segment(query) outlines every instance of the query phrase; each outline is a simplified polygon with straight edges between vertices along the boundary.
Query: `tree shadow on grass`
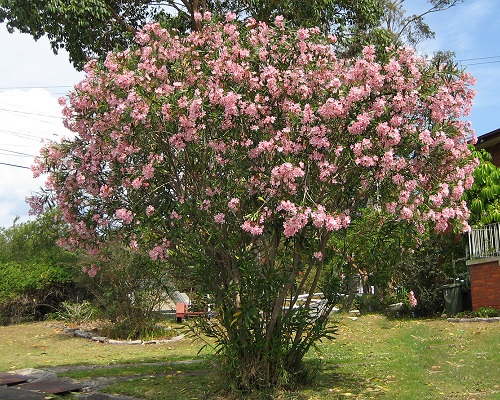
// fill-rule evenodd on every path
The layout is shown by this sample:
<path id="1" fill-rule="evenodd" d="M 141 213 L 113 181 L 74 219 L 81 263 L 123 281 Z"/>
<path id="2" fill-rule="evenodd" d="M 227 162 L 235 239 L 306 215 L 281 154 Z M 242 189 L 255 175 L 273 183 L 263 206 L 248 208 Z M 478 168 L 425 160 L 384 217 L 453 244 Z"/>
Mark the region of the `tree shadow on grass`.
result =
<path id="1" fill-rule="evenodd" d="M 384 392 L 384 387 L 380 385 L 376 378 L 372 380 L 368 379 L 357 372 L 352 370 L 353 368 L 348 364 L 339 365 L 331 363 L 324 363 L 309 386 L 303 388 L 295 393 L 295 396 L 288 398 L 296 400 L 307 400 L 311 398 L 318 399 L 343 399 L 347 397 L 354 398 L 379 398 Z"/>
<path id="2" fill-rule="evenodd" d="M 103 387 L 100 391 L 147 399 L 162 400 L 201 399 L 212 400 L 237 400 L 241 399 L 254 400 L 272 399 L 291 400 L 330 399 L 342 399 L 348 396 L 352 398 L 378 398 L 382 392 L 381 388 L 367 380 L 338 366 L 324 366 L 314 380 L 307 386 L 288 391 L 263 392 L 244 395 L 231 392 L 224 384 L 208 362 L 197 364 L 172 364 L 168 366 L 157 366 L 154 370 L 138 367 L 134 370 L 127 371 L 126 369 L 120 372 L 130 374 L 114 381 Z M 104 371 L 96 371 L 98 375 Z"/>

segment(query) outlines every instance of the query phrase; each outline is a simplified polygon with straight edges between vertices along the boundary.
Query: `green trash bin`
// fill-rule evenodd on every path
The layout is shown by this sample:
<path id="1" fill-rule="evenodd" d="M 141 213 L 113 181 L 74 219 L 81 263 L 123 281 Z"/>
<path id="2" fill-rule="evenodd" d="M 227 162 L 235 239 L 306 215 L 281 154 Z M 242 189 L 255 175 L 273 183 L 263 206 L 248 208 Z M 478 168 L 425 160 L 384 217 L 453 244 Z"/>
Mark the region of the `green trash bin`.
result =
<path id="1" fill-rule="evenodd" d="M 446 310 L 447 317 L 452 317 L 463 310 L 462 301 L 462 283 L 454 283 L 452 284 L 445 285 L 440 288 L 443 290 Z"/>

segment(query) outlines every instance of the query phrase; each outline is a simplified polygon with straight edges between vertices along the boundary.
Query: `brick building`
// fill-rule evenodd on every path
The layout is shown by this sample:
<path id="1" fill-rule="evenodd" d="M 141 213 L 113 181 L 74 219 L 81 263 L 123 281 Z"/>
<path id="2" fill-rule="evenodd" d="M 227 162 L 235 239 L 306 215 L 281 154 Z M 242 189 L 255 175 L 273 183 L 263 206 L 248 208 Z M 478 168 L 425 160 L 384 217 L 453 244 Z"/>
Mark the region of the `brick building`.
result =
<path id="1" fill-rule="evenodd" d="M 483 135 L 479 137 L 475 147 L 479 149 L 484 149 L 488 151 L 492 156 L 492 162 L 495 166 L 500 167 L 500 128 L 498 129 Z"/>
<path id="2" fill-rule="evenodd" d="M 478 229 L 474 229 L 469 236 L 469 243 L 470 259 L 467 263 L 469 266 L 471 285 L 472 305 L 473 310 L 477 310 L 482 307 L 489 307 L 500 309 L 500 223 L 495 223 Z M 479 149 L 484 149 L 492 155 L 492 163 L 500 168 L 500 128 L 479 137 L 475 147 Z"/>

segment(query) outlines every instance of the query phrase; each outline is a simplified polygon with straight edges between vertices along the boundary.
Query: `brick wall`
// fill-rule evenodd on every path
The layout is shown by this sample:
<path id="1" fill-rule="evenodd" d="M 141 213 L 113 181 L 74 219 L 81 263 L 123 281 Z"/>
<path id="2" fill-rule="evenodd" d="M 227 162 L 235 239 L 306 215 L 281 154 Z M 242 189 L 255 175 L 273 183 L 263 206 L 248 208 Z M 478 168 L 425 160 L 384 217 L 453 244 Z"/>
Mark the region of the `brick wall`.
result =
<path id="1" fill-rule="evenodd" d="M 472 307 L 474 311 L 482 307 L 492 307 L 500 310 L 500 259 L 493 259 L 489 258 L 484 260 L 475 260 L 469 263 L 472 301 Z"/>
<path id="2" fill-rule="evenodd" d="M 495 166 L 500 167 L 500 143 L 497 144 L 486 149 L 492 156 L 492 162 Z"/>

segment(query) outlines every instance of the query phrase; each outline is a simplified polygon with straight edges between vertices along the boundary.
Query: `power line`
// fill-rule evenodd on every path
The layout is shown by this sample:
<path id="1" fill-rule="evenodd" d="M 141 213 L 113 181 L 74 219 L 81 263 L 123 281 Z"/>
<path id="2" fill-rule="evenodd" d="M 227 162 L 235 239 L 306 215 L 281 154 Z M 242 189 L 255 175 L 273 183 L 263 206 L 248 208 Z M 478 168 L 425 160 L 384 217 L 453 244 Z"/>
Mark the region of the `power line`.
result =
<path id="1" fill-rule="evenodd" d="M 14 147 L 28 148 L 31 149 L 34 147 L 26 144 L 20 143 L 2 143 L 3 146 Z M 2 132 L 1 129 L 0 132 Z"/>
<path id="2" fill-rule="evenodd" d="M 12 153 L 13 155 L 17 155 L 27 157 L 36 157 L 33 155 L 29 154 L 12 150 L 1 148 L 0 147 L 0 151 L 9 152 L 7 153 Z"/>
<path id="3" fill-rule="evenodd" d="M 39 141 L 42 140 L 52 140 L 51 138 L 43 136 L 38 136 L 27 133 L 17 132 L 9 130 L 0 129 L 0 133 L 4 133 L 10 135 L 23 138 L 26 139 Z M 59 136 L 59 134 L 55 133 L 51 134 L 54 136 Z"/>
<path id="4" fill-rule="evenodd" d="M 6 109 L 4 108 L 0 108 L 0 111 L 8 112 L 26 115 L 31 115 L 40 116 L 48 118 L 51 118 L 62 119 L 62 116 L 57 116 L 46 114 L 29 112 L 25 111 L 13 110 Z"/>
<path id="5" fill-rule="evenodd" d="M 466 61 L 468 61 L 484 60 L 487 59 L 500 58 L 500 55 L 496 56 L 492 56 L 482 57 L 472 58 L 456 60 L 459 62 Z"/>
<path id="6" fill-rule="evenodd" d="M 68 88 L 73 88 L 73 85 L 61 85 L 59 86 L 29 86 L 9 87 L 0 87 L 0 90 L 18 90 L 37 89 L 49 89 Z"/>
<path id="7" fill-rule="evenodd" d="M 14 167 L 25 169 L 31 169 L 30 167 L 22 166 L 8 163 L 0 162 L 0 165 L 4 165 Z"/>
<path id="8" fill-rule="evenodd" d="M 2 97 L 10 97 L 25 96 L 28 94 L 27 92 L 17 93 L 4 91 L 0 93 Z M 56 96 L 60 97 L 69 95 L 67 91 L 63 92 L 58 91 L 60 92 L 53 91 L 55 92 L 49 92 L 51 96 Z M 40 96 L 46 96 L 46 93 L 29 93 L 29 97 Z"/>
<path id="9" fill-rule="evenodd" d="M 492 61 L 486 62 L 473 63 L 463 64 L 460 65 L 467 66 L 481 65 L 486 64 L 493 64 L 500 63 L 500 60 L 496 61 Z"/>
<path id="10" fill-rule="evenodd" d="M 20 105 L 21 104 L 12 104 L 14 103 L 0 101 L 0 104 L 5 105 L 11 107 L 19 108 L 22 109 L 17 111 L 24 111 L 37 113 L 39 110 L 35 108 L 28 107 L 24 104 Z M 45 115 L 50 116 L 48 115 L 52 116 L 52 114 L 48 114 L 42 113 Z M 62 116 L 61 115 L 60 111 L 57 115 L 60 116 Z"/>

